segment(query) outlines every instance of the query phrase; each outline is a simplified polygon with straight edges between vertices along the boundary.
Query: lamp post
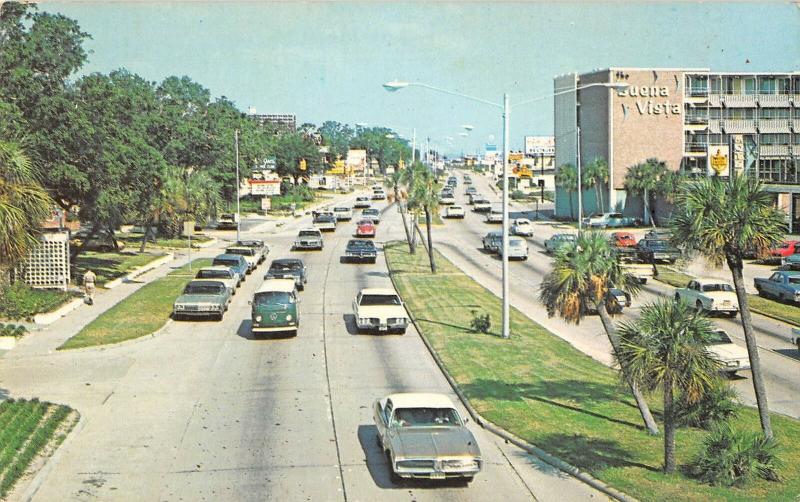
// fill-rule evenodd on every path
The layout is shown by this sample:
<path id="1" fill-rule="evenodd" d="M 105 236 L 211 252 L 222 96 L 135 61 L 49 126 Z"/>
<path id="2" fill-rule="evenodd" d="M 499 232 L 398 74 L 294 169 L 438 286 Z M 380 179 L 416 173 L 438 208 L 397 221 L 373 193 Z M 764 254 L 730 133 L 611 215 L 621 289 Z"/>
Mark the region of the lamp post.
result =
<path id="1" fill-rule="evenodd" d="M 418 82 L 396 81 L 384 83 L 383 87 L 391 93 L 410 86 L 420 87 L 482 103 L 502 110 L 503 130 L 502 210 L 503 219 L 502 242 L 502 338 L 510 338 L 510 305 L 508 259 L 508 240 L 509 236 L 508 215 L 508 180 L 507 176 L 510 135 L 510 115 L 511 107 L 508 94 L 504 92 L 502 104 L 495 103 L 484 99 Z M 620 90 L 628 87 L 628 83 L 610 83 L 593 83 L 549 94 L 517 103 L 517 105 L 525 104 L 549 98 L 590 87 L 599 86 Z M 580 180 L 580 166 L 578 166 L 578 175 Z"/>
<path id="2" fill-rule="evenodd" d="M 241 220 L 240 211 L 240 190 L 239 167 L 239 133 L 238 128 L 235 132 L 235 155 L 236 177 L 237 219 L 237 227 L 236 238 L 238 243 L 240 240 L 240 224 Z"/>

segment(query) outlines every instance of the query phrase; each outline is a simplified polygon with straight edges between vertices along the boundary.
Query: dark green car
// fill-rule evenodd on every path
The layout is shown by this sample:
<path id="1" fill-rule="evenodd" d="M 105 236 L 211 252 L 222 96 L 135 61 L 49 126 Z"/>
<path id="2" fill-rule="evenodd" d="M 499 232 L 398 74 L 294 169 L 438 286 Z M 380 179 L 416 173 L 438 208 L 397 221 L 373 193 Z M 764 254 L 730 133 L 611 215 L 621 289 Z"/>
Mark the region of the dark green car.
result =
<path id="1" fill-rule="evenodd" d="M 251 332 L 254 337 L 264 333 L 285 332 L 294 332 L 295 336 L 299 327 L 299 320 L 298 297 L 294 279 L 267 279 L 255 294 L 251 304 Z"/>

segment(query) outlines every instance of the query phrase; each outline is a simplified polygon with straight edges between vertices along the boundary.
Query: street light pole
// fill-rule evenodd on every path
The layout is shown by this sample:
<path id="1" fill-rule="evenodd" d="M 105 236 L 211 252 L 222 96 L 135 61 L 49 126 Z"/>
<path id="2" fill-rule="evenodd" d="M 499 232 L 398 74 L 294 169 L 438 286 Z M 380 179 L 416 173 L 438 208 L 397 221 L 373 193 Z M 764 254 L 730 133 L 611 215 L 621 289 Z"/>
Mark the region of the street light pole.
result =
<path id="1" fill-rule="evenodd" d="M 240 191 L 239 168 L 239 145 L 238 136 L 239 132 L 237 128 L 235 131 L 235 154 L 236 176 L 237 219 L 237 230 L 236 237 L 238 243 L 240 240 L 240 224 L 241 220 L 240 211 Z"/>
<path id="2" fill-rule="evenodd" d="M 576 126 L 576 146 L 577 180 L 578 202 L 578 232 L 581 233 L 582 229 L 582 171 L 581 166 L 580 143 L 580 126 Z"/>
<path id="3" fill-rule="evenodd" d="M 507 340 L 510 336 L 510 306 L 508 258 L 509 239 L 508 210 L 508 176 L 510 132 L 510 106 L 507 92 L 503 97 L 503 161 L 502 184 L 502 220 L 503 224 L 502 235 L 502 337 Z"/>

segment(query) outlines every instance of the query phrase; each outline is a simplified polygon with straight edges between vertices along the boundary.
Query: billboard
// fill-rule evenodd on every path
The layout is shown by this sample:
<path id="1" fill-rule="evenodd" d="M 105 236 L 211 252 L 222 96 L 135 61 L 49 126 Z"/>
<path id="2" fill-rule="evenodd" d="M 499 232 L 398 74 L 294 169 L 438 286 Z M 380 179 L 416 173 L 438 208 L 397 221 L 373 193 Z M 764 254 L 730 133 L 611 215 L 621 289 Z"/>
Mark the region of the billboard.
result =
<path id="1" fill-rule="evenodd" d="M 250 179 L 250 193 L 253 195 L 267 196 L 280 195 L 280 179 Z"/>
<path id="2" fill-rule="evenodd" d="M 365 171 L 367 164 L 367 150 L 348 150 L 347 157 L 345 163 L 351 170 L 356 171 Z"/>
<path id="3" fill-rule="evenodd" d="M 551 156 L 555 154 L 555 141 L 554 136 L 524 136 L 525 146 L 524 151 L 526 155 L 549 155 Z"/>

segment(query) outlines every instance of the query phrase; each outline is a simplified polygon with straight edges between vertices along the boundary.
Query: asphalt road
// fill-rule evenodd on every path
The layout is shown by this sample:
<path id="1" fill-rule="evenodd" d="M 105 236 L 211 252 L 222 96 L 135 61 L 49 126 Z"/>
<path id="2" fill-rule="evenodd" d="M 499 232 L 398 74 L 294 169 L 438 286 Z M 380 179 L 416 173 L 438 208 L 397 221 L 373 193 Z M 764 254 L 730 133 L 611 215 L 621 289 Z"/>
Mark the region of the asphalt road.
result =
<path id="1" fill-rule="evenodd" d="M 325 234 L 325 251 L 296 253 L 288 251 L 298 227 L 310 224 L 308 217 L 279 228 L 277 233 L 248 235 L 268 241 L 272 250 L 266 262 L 243 284 L 222 322 L 172 322 L 158 335 L 114 346 L 46 354 L 6 355 L 0 368 L 0 382 L 13 395 L 25 395 L 70 404 L 82 412 L 83 420 L 51 462 L 34 500 L 315 500 L 324 501 L 423 500 L 597 500 L 605 497 L 581 483 L 543 464 L 470 423 L 484 454 L 485 468 L 472 484 L 409 482 L 397 486 L 390 483 L 387 463 L 377 443 L 370 407 L 375 399 L 397 391 L 444 392 L 456 399 L 413 327 L 404 335 L 356 335 L 351 318 L 351 302 L 361 287 L 391 285 L 381 254 L 376 265 L 339 264 L 339 258 L 355 224 L 342 223 L 334 234 Z M 252 339 L 249 333 L 249 300 L 261 281 L 270 259 L 301 255 L 309 268 L 309 282 L 301 297 L 301 326 L 297 338 Z M 399 216 L 392 207 L 379 227 L 377 241 L 402 238 Z"/>
<path id="2" fill-rule="evenodd" d="M 529 239 L 529 261 L 510 263 L 510 278 L 512 304 L 581 350 L 606 363 L 611 363 L 610 346 L 598 318 L 590 316 L 577 325 L 567 324 L 557 319 L 547 319 L 545 310 L 538 302 L 539 286 L 545 274 L 549 271 L 552 260 L 544 251 L 544 240 L 554 233 L 569 231 L 553 228 L 553 224 L 537 223 L 535 235 Z M 757 333 L 761 359 L 771 410 L 800 418 L 800 354 L 788 339 L 789 325 L 753 313 L 753 322 Z M 481 249 L 481 238 L 489 231 L 501 229 L 500 225 L 487 224 L 483 215 L 472 212 L 463 193 L 465 187 L 459 174 L 459 184 L 455 192 L 458 203 L 468 209 L 465 220 L 446 220 L 445 226 L 438 228 L 434 236 L 435 244 L 444 254 L 477 280 L 498 294 L 500 290 L 501 262 L 496 256 L 484 253 Z M 626 317 L 636 316 L 642 304 L 655 300 L 659 295 L 670 297 L 674 296 L 674 288 L 655 281 L 649 281 L 639 296 L 634 299 L 632 309 L 626 309 Z M 733 377 L 731 381 L 747 404 L 755 404 L 750 372 L 745 370 Z M 727 331 L 736 344 L 744 346 L 743 332 L 739 319 L 714 318 L 714 322 Z M 472 178 L 478 191 L 494 202 L 500 202 L 500 195 L 491 190 L 488 179 L 474 174 Z M 511 215 L 531 217 L 531 214 L 523 214 L 528 208 L 515 204 Z"/>

